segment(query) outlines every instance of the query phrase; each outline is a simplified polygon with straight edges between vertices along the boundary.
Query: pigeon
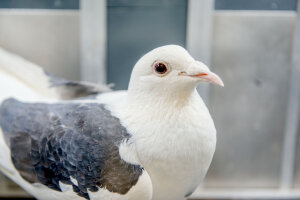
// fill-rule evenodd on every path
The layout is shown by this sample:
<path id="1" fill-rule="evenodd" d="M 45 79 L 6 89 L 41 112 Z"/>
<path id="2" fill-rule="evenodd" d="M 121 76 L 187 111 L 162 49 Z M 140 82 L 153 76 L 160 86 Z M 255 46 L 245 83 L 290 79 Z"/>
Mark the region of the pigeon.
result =
<path id="1" fill-rule="evenodd" d="M 194 59 L 183 47 L 175 45 L 166 45 L 154 49 L 141 57 L 134 66 L 127 91 L 113 91 L 109 86 L 77 81 L 71 81 L 57 77 L 25 59 L 0 49 L 0 170 L 29 193 L 38 199 L 45 200 L 67 199 L 132 200 L 180 200 L 187 199 L 202 181 L 211 163 L 216 145 L 216 130 L 208 109 L 196 90 L 197 85 L 203 82 L 224 86 L 222 80 L 203 63 Z"/>

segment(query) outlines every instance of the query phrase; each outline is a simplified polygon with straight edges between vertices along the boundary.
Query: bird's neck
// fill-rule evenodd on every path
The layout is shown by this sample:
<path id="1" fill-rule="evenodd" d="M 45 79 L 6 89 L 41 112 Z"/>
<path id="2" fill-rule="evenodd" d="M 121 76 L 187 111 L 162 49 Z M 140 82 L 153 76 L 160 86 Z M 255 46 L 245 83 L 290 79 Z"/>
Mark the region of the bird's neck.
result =
<path id="1" fill-rule="evenodd" d="M 196 97 L 199 98 L 199 96 L 197 92 L 195 87 L 191 86 L 187 86 L 185 87 L 183 86 L 171 88 L 164 88 L 164 86 L 161 86 L 163 87 L 145 90 L 133 89 L 128 91 L 128 105 L 131 106 L 140 106 L 146 108 L 151 106 L 153 110 L 154 109 L 158 109 L 161 111 L 171 109 L 180 109 L 185 106 L 192 100 Z"/>

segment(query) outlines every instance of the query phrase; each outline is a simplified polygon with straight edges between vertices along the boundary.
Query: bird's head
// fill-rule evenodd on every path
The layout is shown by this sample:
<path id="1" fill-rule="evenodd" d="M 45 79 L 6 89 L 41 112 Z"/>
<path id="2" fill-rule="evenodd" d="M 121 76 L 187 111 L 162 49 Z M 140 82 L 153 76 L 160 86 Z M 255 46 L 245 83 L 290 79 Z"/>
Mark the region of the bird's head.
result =
<path id="1" fill-rule="evenodd" d="M 199 83 L 203 82 L 207 82 L 222 86 L 224 86 L 222 81 L 219 76 L 209 70 L 209 68 L 203 63 L 195 60 L 185 49 L 180 46 L 174 45 L 169 45 L 165 46 L 159 47 L 149 52 L 139 59 L 139 60 L 134 67 L 131 77 L 129 87 L 129 92 L 135 93 L 136 91 L 149 94 L 155 93 L 157 95 L 165 95 L 169 93 L 174 95 L 177 94 L 184 94 L 194 90 Z"/>

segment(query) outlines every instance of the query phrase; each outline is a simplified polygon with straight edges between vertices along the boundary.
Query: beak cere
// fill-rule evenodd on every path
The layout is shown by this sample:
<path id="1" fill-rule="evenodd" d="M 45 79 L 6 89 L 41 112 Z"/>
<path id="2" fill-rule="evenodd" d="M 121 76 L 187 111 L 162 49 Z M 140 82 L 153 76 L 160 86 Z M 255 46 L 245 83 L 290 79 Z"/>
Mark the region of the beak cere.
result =
<path id="1" fill-rule="evenodd" d="M 216 74 L 212 72 L 208 71 L 210 72 L 196 74 L 194 75 L 188 75 L 191 77 L 197 77 L 202 79 L 207 82 L 217 85 L 224 87 L 224 84 L 220 77 Z"/>

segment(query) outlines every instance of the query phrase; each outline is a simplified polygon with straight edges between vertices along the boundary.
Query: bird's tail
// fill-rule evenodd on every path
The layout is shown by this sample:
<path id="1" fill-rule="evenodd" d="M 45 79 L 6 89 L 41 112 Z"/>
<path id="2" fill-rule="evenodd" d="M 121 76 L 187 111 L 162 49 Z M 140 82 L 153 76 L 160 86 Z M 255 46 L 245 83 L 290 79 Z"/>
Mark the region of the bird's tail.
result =
<path id="1" fill-rule="evenodd" d="M 86 96 L 92 94 L 96 94 L 104 92 L 110 91 L 110 88 L 104 85 L 100 85 L 91 83 L 65 80 L 65 79 L 57 77 L 47 72 L 39 66 L 35 64 L 28 61 L 21 57 L 8 52 L 0 48 L 0 102 L 9 97 L 13 97 L 21 100 L 28 101 L 37 101 L 46 99 L 48 100 L 69 99 Z"/>
<path id="2" fill-rule="evenodd" d="M 18 98 L 24 100 L 37 100 L 43 98 L 56 98 L 54 91 L 48 90 L 49 86 L 49 78 L 45 74 L 42 68 L 26 60 L 21 57 L 8 52 L 0 48 L 0 101 L 8 97 L 13 97 Z"/>

